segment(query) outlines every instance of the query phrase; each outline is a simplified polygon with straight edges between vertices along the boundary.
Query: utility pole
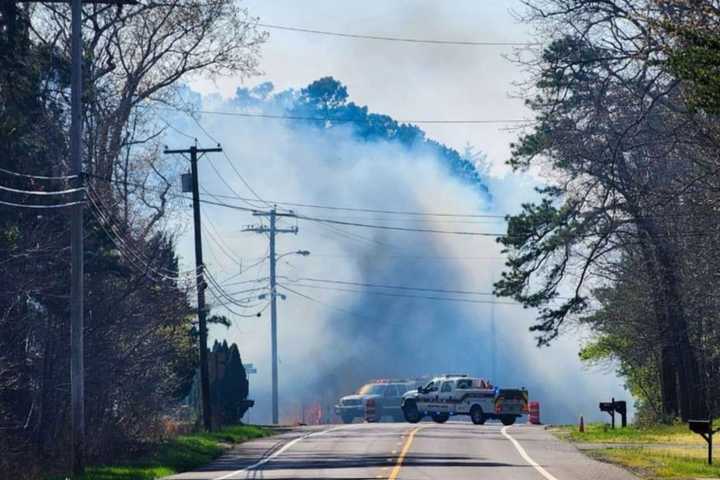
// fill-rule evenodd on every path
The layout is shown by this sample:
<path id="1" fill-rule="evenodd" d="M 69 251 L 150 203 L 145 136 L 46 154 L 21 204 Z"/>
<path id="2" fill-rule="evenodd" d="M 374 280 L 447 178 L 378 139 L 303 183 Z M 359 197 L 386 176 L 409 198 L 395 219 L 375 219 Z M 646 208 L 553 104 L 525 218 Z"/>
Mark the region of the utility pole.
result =
<path id="1" fill-rule="evenodd" d="M 497 385 L 499 381 L 497 377 L 497 339 L 496 326 L 495 311 L 497 298 L 493 295 L 491 306 L 490 318 L 491 322 L 490 328 L 491 346 L 490 344 L 491 360 L 491 382 Z M 493 272 L 491 277 L 493 285 L 495 282 L 495 273 Z"/>
<path id="2" fill-rule="evenodd" d="M 219 145 L 215 148 L 199 148 L 195 145 L 187 149 L 173 150 L 165 149 L 164 154 L 189 154 L 191 166 L 194 227 L 196 277 L 198 312 L 199 337 L 198 341 L 200 362 L 200 372 L 201 396 L 203 423 L 206 430 L 211 432 L 212 426 L 211 401 L 209 379 L 207 341 L 207 330 L 205 294 L 204 267 L 202 251 L 201 224 L 198 172 L 197 163 L 199 159 L 198 154 L 202 154 L 214 152 L 223 152 Z"/>
<path id="3" fill-rule="evenodd" d="M 71 304 L 70 308 L 71 316 L 71 404 L 73 459 L 73 472 L 77 475 L 84 473 L 85 429 L 84 396 L 84 279 L 83 204 L 78 204 L 71 207 Z M 81 21 L 82 7 L 81 0 L 71 0 L 71 7 L 71 128 L 70 133 L 71 175 L 82 175 L 81 139 L 82 135 L 82 28 Z"/>
<path id="4" fill-rule="evenodd" d="M 296 217 L 295 213 L 278 213 L 275 206 L 268 212 L 253 212 L 253 216 L 264 217 L 269 217 L 269 227 L 264 226 L 248 227 L 243 231 L 252 231 L 258 233 L 269 233 L 270 286 L 271 308 L 271 339 L 272 373 L 272 424 L 279 424 L 278 374 L 277 347 L 277 310 L 276 265 L 277 257 L 276 253 L 275 240 L 277 233 L 290 233 L 297 234 L 298 230 L 297 226 L 289 228 L 277 228 L 276 222 L 278 217 Z"/>
<path id="5" fill-rule="evenodd" d="M 491 382 L 497 384 L 498 380 L 497 375 L 497 336 L 496 331 L 495 310 L 496 302 L 494 297 L 491 306 L 491 324 L 490 328 L 491 344 L 491 372 L 492 378 Z"/>

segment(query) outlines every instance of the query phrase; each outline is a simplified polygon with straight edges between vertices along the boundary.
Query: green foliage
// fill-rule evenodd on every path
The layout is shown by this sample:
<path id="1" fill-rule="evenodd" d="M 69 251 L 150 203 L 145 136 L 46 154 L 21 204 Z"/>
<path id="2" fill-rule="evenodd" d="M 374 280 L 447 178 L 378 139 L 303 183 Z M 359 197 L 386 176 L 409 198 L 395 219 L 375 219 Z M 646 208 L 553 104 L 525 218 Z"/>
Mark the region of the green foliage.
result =
<path id="1" fill-rule="evenodd" d="M 217 432 L 204 432 L 182 436 L 155 446 L 151 447 L 149 451 L 131 460 L 110 465 L 92 466 L 88 467 L 85 475 L 78 477 L 70 477 L 73 480 L 150 480 L 191 470 L 207 464 L 222 454 L 231 445 L 239 444 L 248 440 L 265 437 L 272 434 L 271 430 L 261 427 L 249 425 L 228 426 Z M 53 480 L 63 480 L 69 477 L 64 476 L 53 477 Z"/>
<path id="2" fill-rule="evenodd" d="M 691 107 L 712 114 L 720 114 L 720 34 L 713 25 L 717 25 L 719 11 L 715 10 L 715 15 L 710 14 L 701 24 L 663 22 L 662 25 L 666 31 L 675 37 L 675 41 L 669 51 L 667 63 L 671 71 L 679 78 L 687 82 L 688 88 L 687 98 Z"/>
<path id="3" fill-rule="evenodd" d="M 214 373 L 211 377 L 211 395 L 214 406 L 214 413 L 220 424 L 231 424 L 239 422 L 248 406 L 243 402 L 247 399 L 249 392 L 249 383 L 236 343 L 229 346 L 225 340 L 221 343 L 216 341 L 212 349 L 211 361 L 215 360 Z"/>

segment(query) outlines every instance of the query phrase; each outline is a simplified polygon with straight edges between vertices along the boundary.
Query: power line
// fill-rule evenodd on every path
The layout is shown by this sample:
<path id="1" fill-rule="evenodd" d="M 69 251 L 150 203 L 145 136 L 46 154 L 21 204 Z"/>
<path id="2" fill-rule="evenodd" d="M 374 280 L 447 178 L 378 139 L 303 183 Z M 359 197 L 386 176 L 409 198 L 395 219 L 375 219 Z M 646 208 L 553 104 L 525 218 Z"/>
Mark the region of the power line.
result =
<path id="1" fill-rule="evenodd" d="M 225 151 L 222 151 L 224 157 L 241 181 L 257 200 L 263 203 L 267 206 L 271 205 L 261 198 L 259 194 L 251 187 L 249 183 L 235 166 Z M 211 135 L 195 117 L 187 112 L 183 112 L 187 114 L 206 136 L 220 145 L 220 143 L 215 137 Z M 221 179 L 233 193 L 237 194 L 233 188 L 229 186 L 215 168 L 211 160 L 210 163 L 212 167 Z M 257 208 L 254 204 L 253 206 Z"/>
<path id="2" fill-rule="evenodd" d="M 208 235 L 213 242 L 216 243 L 226 257 L 238 266 L 239 266 L 241 271 L 245 270 L 243 266 L 242 260 L 238 260 L 237 257 L 229 246 L 225 245 L 221 238 L 222 236 L 218 229 L 216 228 L 214 224 L 210 219 L 206 213 L 205 220 L 210 228 L 205 228 L 205 230 Z"/>
<path id="3" fill-rule="evenodd" d="M 152 261 L 132 248 L 117 230 L 109 215 L 101 209 L 102 202 L 89 192 L 88 197 L 90 199 L 91 211 L 98 221 L 100 226 L 127 262 L 155 282 L 166 281 L 172 281 L 176 282 L 185 281 L 190 281 L 194 277 L 194 272 L 180 272 L 167 270 L 161 266 L 161 271 L 151 265 Z M 156 276 L 149 275 L 150 272 Z"/>
<path id="4" fill-rule="evenodd" d="M 458 231 L 445 230 L 422 228 L 416 228 L 349 222 L 318 217 L 314 217 L 296 214 L 293 214 L 294 217 L 301 220 L 311 221 L 320 223 L 359 227 L 395 231 L 399 231 L 421 233 L 443 234 L 467 236 L 478 236 L 499 237 L 506 236 L 503 234 L 486 232 Z M 259 209 L 254 209 L 226 203 L 210 201 L 206 199 L 199 199 L 199 202 L 247 212 L 257 213 Z M 174 197 L 190 200 L 192 199 L 188 197 L 180 194 L 168 193 L 167 194 Z M 130 182 L 102 179 L 107 182 L 134 185 Z M 138 184 L 133 184 L 138 187 L 151 191 L 154 189 Z"/>
<path id="5" fill-rule="evenodd" d="M 24 190 L 7 187 L 0 185 L 0 190 L 15 193 L 26 195 L 48 196 L 59 195 L 65 195 L 85 191 L 85 188 L 83 187 L 74 188 L 61 191 L 36 191 Z"/>
<path id="6" fill-rule="evenodd" d="M 503 42 L 481 41 L 466 41 L 410 38 L 393 36 L 358 34 L 320 30 L 296 27 L 262 23 L 257 23 L 257 26 L 270 29 L 329 36 L 358 39 L 398 42 L 404 43 L 461 46 L 534 46 L 541 45 L 540 43 L 522 42 Z"/>
<path id="7" fill-rule="evenodd" d="M 282 289 L 302 298 L 330 309 L 338 311 L 344 314 L 350 315 L 364 320 L 370 320 L 370 317 L 365 316 L 330 304 L 317 299 L 309 295 L 299 292 L 284 285 L 278 284 Z"/>
<path id="8" fill-rule="evenodd" d="M 496 304 L 505 305 L 522 306 L 521 304 L 512 302 L 492 301 L 450 297 L 434 296 L 416 295 L 396 293 L 383 292 L 368 290 L 362 290 L 346 288 L 299 284 L 293 284 L 294 287 L 299 288 L 307 288 L 323 290 L 329 290 L 347 292 L 366 294 L 389 297 L 412 298 L 434 301 L 440 301 L 460 303 L 483 304 Z"/>
<path id="9" fill-rule="evenodd" d="M 10 175 L 20 177 L 32 179 L 43 180 L 68 180 L 72 179 L 79 178 L 79 175 L 55 176 L 43 176 L 17 172 L 8 169 L 0 168 L 0 172 Z"/>
<path id="10" fill-rule="evenodd" d="M 268 199 L 267 201 L 273 204 L 278 205 L 339 211 L 367 213 L 374 214 L 400 215 L 424 217 L 442 217 L 465 218 L 482 218 L 505 219 L 505 215 L 465 213 L 429 212 L 402 210 L 379 209 L 338 206 L 334 206 L 323 204 L 306 203 Z M 219 198 L 245 200 L 249 200 L 247 197 L 231 196 L 215 194 Z"/>
<path id="11" fill-rule="evenodd" d="M 4 201 L 0 200 L 0 204 L 7 206 L 20 208 L 41 209 L 50 209 L 65 208 L 78 205 L 81 205 L 85 203 L 84 201 L 79 201 L 71 202 L 60 204 L 44 205 L 30 204 L 24 204 Z"/>
<path id="12" fill-rule="evenodd" d="M 471 260 L 484 261 L 502 261 L 508 259 L 502 256 L 458 256 L 424 255 L 391 255 L 381 254 L 382 258 L 400 258 L 405 259 L 428 260 L 436 260 L 440 261 L 451 260 L 460 260 L 467 261 Z M 343 258 L 348 258 L 347 254 L 320 254 L 313 252 L 312 257 Z"/>
<path id="13" fill-rule="evenodd" d="M 420 233 L 443 234 L 453 235 L 470 236 L 502 237 L 507 235 L 500 233 L 443 230 L 428 228 L 417 228 L 397 226 L 382 225 L 342 221 L 325 218 L 313 217 L 302 215 L 296 215 L 297 219 L 325 223 L 374 229 L 409 232 Z"/>
<path id="14" fill-rule="evenodd" d="M 210 110 L 193 110 L 193 112 L 208 115 L 229 116 L 243 118 L 251 118 L 280 120 L 334 122 L 339 123 L 359 123 L 360 119 L 354 118 L 332 117 L 324 117 L 297 115 L 239 112 Z M 448 119 L 444 120 L 430 119 L 398 119 L 394 121 L 400 124 L 507 124 L 529 124 L 532 120 L 526 119 Z M 186 112 L 177 108 L 167 107 L 166 109 Z"/>
<path id="15" fill-rule="evenodd" d="M 429 292 L 455 294 L 468 295 L 494 296 L 494 293 L 467 290 L 447 289 L 433 288 L 413 287 L 401 285 L 392 285 L 368 283 L 318 278 L 305 277 L 303 278 L 299 278 L 298 281 L 308 281 L 312 282 L 345 285 L 373 288 L 390 289 L 412 291 Z"/>

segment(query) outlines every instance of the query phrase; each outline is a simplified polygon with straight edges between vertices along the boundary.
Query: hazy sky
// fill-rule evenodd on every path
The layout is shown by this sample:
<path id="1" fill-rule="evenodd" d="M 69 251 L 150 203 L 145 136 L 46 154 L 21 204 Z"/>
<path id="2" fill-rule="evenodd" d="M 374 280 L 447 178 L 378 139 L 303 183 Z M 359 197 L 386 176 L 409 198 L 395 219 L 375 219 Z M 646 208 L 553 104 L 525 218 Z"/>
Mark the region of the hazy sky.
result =
<path id="1" fill-rule="evenodd" d="M 345 83 L 353 101 L 400 120 L 500 120 L 529 118 L 529 113 L 522 101 L 511 96 L 515 88 L 513 84 L 524 79 L 522 70 L 502 56 L 512 54 L 512 47 L 431 45 L 344 38 L 269 29 L 270 39 L 263 49 L 261 68 L 265 75 L 245 80 L 248 86 L 264 81 L 272 81 L 277 89 L 300 88 L 321 77 L 331 75 Z M 532 42 L 529 29 L 514 18 L 512 11 L 522 9 L 518 1 L 456 0 L 439 2 L 435 0 L 374 0 L 352 1 L 322 0 L 245 0 L 239 3 L 262 23 L 336 32 L 425 39 L 502 42 Z M 501 166 L 508 156 L 508 144 L 516 136 L 506 130 L 508 125 L 420 125 L 430 136 L 459 149 L 469 142 L 488 154 L 494 165 Z M 218 92 L 231 97 L 240 82 L 234 78 L 222 78 L 213 83 L 205 81 L 194 82 L 193 87 L 204 92 Z"/>

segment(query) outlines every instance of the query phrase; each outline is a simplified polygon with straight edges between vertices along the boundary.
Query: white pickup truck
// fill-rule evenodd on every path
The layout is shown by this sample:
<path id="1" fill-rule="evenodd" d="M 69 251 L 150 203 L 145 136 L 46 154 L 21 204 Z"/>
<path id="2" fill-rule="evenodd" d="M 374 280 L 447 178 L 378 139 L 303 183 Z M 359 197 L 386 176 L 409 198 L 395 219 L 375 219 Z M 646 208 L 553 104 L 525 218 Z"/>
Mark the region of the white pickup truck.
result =
<path id="1" fill-rule="evenodd" d="M 484 380 L 463 375 L 445 375 L 435 378 L 427 384 L 404 394 L 401 402 L 401 406 L 405 419 L 411 423 L 416 423 L 426 416 L 430 416 L 436 423 L 445 423 L 451 416 L 460 415 L 469 415 L 474 424 L 481 425 L 488 419 L 498 419 L 505 425 L 512 425 L 517 418 L 528 412 L 528 394 L 526 389 L 500 389 L 494 387 Z"/>

